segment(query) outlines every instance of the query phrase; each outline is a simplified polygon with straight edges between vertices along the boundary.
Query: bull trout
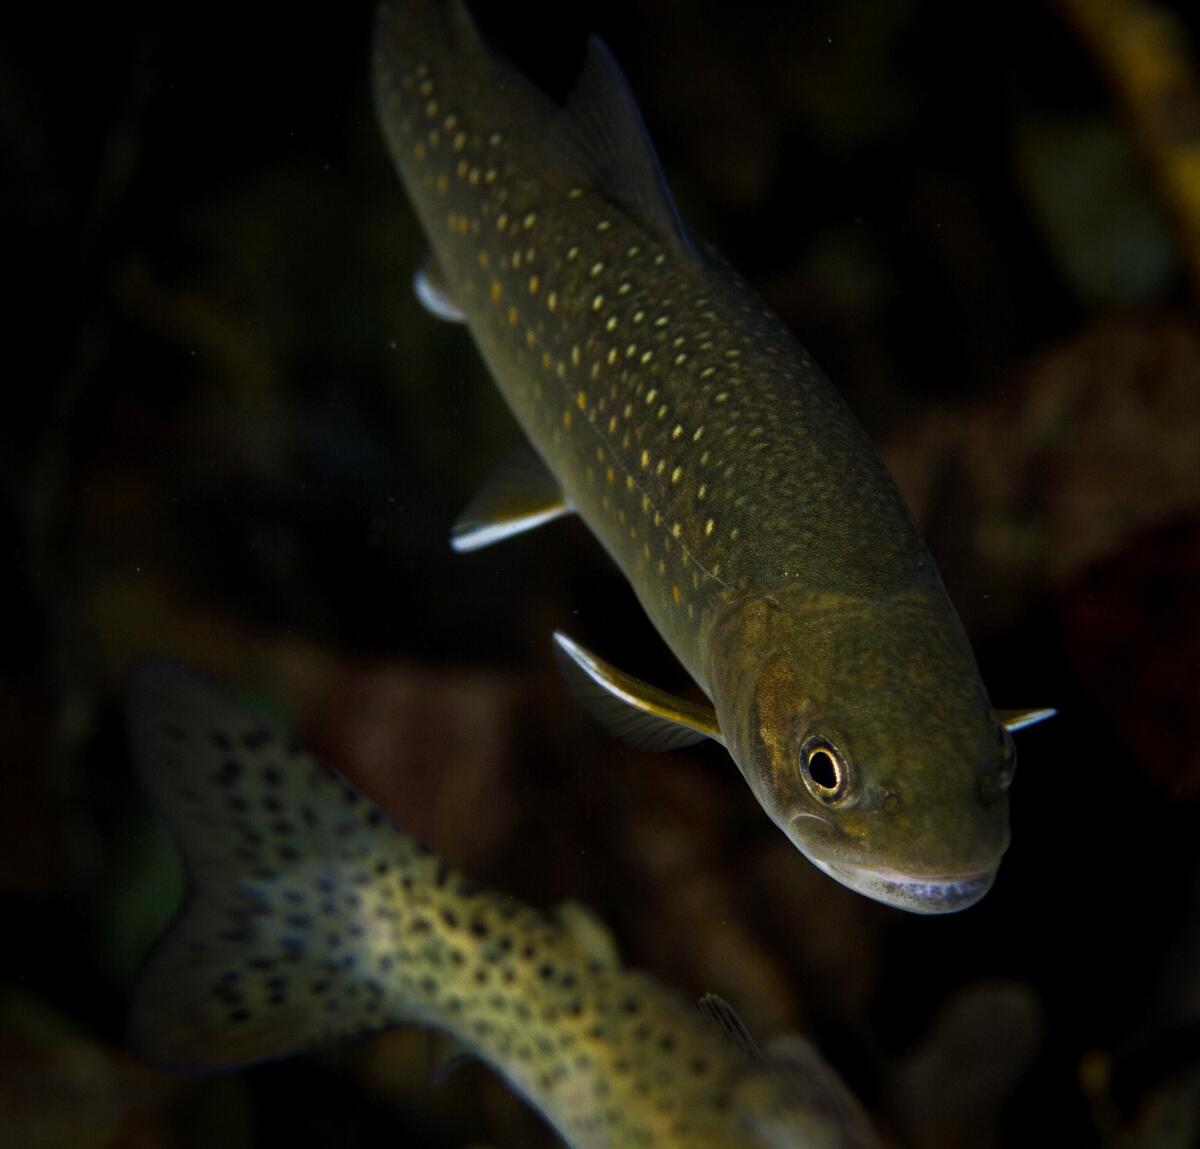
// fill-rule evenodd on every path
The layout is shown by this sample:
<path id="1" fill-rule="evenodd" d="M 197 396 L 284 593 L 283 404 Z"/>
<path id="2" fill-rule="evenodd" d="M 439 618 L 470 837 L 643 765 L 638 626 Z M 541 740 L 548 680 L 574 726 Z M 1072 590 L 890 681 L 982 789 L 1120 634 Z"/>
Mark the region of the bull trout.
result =
<path id="1" fill-rule="evenodd" d="M 168 662 L 150 661 L 136 669 L 129 694 L 130 733 L 138 775 L 162 807 L 184 855 L 190 890 L 185 913 L 153 952 L 135 993 L 131 1037 L 136 1052 L 162 1067 L 203 1069 L 261 1061 L 338 1038 L 408 1023 L 435 1027 L 452 1037 L 460 1050 L 485 1060 L 543 1114 L 569 1145 L 587 1149 L 871 1149 L 878 1144 L 863 1111 L 831 1068 L 801 1038 L 783 1038 L 762 1053 L 726 1002 L 709 995 L 697 1009 L 644 974 L 623 969 L 605 928 L 573 904 L 550 916 L 476 887 L 391 824 L 380 809 L 308 755 L 286 731 L 245 707 L 214 684 Z"/>
<path id="2" fill-rule="evenodd" d="M 726 746 L 766 812 L 812 862 L 851 889 L 909 911 L 936 913 L 962 909 L 987 893 L 1009 839 L 1007 792 L 1016 759 L 1010 732 L 1052 711 L 995 712 L 982 683 L 971 646 L 907 509 L 869 439 L 824 375 L 761 299 L 682 225 L 625 79 L 604 43 L 591 37 L 579 82 L 564 107 L 552 102 L 486 46 L 461 3 L 397 0 L 381 5 L 374 51 L 376 106 L 391 155 L 431 244 L 416 290 L 431 311 L 465 323 L 532 448 L 505 462 L 453 528 L 454 547 L 472 550 L 571 512 L 580 515 L 627 577 L 648 616 L 712 705 L 683 701 L 616 668 L 559 634 L 560 653 L 606 705 L 605 718 L 648 743 L 674 746 L 711 737 Z"/>

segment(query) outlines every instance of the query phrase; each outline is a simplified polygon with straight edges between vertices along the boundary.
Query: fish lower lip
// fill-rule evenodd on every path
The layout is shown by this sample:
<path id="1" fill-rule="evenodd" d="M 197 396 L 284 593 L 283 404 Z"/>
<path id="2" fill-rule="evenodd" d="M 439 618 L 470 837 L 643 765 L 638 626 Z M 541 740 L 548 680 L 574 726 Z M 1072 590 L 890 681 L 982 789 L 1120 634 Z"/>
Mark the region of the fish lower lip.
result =
<path id="1" fill-rule="evenodd" d="M 875 870 L 867 867 L 839 866 L 827 863 L 821 867 L 845 885 L 878 901 L 913 912 L 930 914 L 955 912 L 974 904 L 990 889 L 996 873 L 996 867 L 968 873 L 932 876 L 907 874 L 896 871 Z"/>

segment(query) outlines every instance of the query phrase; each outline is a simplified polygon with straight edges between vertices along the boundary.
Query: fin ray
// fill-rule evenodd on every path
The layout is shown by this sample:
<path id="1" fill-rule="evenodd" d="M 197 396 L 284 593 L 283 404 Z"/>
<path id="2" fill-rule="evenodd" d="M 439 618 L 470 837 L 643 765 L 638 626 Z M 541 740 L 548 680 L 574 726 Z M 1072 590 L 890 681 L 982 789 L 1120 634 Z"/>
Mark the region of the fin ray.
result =
<path id="1" fill-rule="evenodd" d="M 996 715 L 1001 724 L 1011 733 L 1027 728 L 1057 715 L 1057 710 L 1053 708 L 1039 708 L 1023 710 L 996 710 Z"/>
<path id="2" fill-rule="evenodd" d="M 450 545 L 458 552 L 470 552 L 525 532 L 573 511 L 556 480 L 542 460 L 530 446 L 523 445 L 508 454 L 453 524 Z"/>
<path id="3" fill-rule="evenodd" d="M 560 632 L 554 632 L 556 656 L 573 692 L 603 725 L 624 740 L 645 749 L 662 750 L 684 747 L 708 739 L 724 742 L 714 711 L 709 707 L 682 699 L 623 672 L 591 653 Z"/>

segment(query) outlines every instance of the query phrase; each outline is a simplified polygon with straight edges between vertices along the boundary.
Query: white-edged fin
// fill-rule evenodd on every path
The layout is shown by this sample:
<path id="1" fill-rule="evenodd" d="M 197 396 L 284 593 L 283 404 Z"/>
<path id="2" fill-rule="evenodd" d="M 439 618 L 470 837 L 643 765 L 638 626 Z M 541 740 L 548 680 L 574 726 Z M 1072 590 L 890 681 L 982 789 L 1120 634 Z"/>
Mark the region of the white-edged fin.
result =
<path id="1" fill-rule="evenodd" d="M 1022 710 L 1002 710 L 996 711 L 997 720 L 1010 732 L 1015 732 L 1031 726 L 1053 717 L 1057 714 L 1057 710 L 1053 708 Z"/>
<path id="2" fill-rule="evenodd" d="M 573 692 L 605 727 L 627 742 L 645 749 L 666 750 L 694 744 L 707 738 L 724 743 L 714 709 L 675 696 L 624 673 L 577 644 L 563 633 L 555 631 L 556 657 Z"/>
<path id="3" fill-rule="evenodd" d="M 165 660 L 146 660 L 131 672 L 127 705 L 130 740 L 138 776 L 161 807 L 184 858 L 189 890 L 183 913 L 154 949 L 136 985 L 130 1028 L 130 1044 L 143 1059 L 165 1068 L 200 1070 L 279 1057 L 336 1038 L 374 1030 L 407 1019 L 403 1003 L 373 975 L 371 941 L 378 911 L 390 912 L 385 895 L 369 885 L 379 866 L 396 871 L 418 855 L 416 844 L 389 824 L 381 811 L 309 755 L 280 726 L 242 706 L 210 680 Z"/>
<path id="4" fill-rule="evenodd" d="M 465 315 L 453 297 L 447 285 L 441 267 L 432 253 L 428 251 L 419 269 L 414 273 L 413 288 L 418 300 L 427 311 L 437 318 L 450 322 L 460 323 L 465 321 Z"/>
<path id="5" fill-rule="evenodd" d="M 744 1052 L 752 1061 L 763 1061 L 763 1055 L 752 1036 L 731 1005 L 724 998 L 710 992 L 697 1001 L 697 1008 L 719 1028 L 732 1045 Z"/>
<path id="6" fill-rule="evenodd" d="M 590 35 L 582 72 L 562 114 L 553 122 L 548 142 L 568 165 L 580 168 L 581 175 L 605 197 L 624 209 L 652 233 L 680 253 L 695 258 L 697 252 L 682 223 L 630 87 L 611 51 L 598 36 Z"/>
<path id="7" fill-rule="evenodd" d="M 557 481 L 537 454 L 529 446 L 521 446 L 508 454 L 454 523 L 451 533 L 451 547 L 458 552 L 470 552 L 525 532 L 573 511 L 565 498 Z"/>

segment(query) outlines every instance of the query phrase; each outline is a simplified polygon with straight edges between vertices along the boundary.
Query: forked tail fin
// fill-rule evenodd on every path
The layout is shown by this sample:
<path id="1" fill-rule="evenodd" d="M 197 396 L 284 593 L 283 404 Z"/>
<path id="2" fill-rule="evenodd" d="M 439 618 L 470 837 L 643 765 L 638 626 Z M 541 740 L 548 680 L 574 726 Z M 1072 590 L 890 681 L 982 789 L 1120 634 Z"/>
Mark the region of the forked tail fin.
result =
<path id="1" fill-rule="evenodd" d="M 381 811 L 302 750 L 284 731 L 237 703 L 215 684 L 174 664 L 156 660 L 141 663 L 131 675 L 127 716 L 137 772 L 163 810 L 184 858 L 190 889 L 182 914 L 152 953 L 136 989 L 131 1026 L 132 1047 L 146 1060 L 165 1067 L 195 1070 L 271 1059 L 331 1039 L 407 1021 L 401 983 L 391 972 L 399 942 L 400 898 L 429 861 L 417 844 L 390 825 Z"/>

